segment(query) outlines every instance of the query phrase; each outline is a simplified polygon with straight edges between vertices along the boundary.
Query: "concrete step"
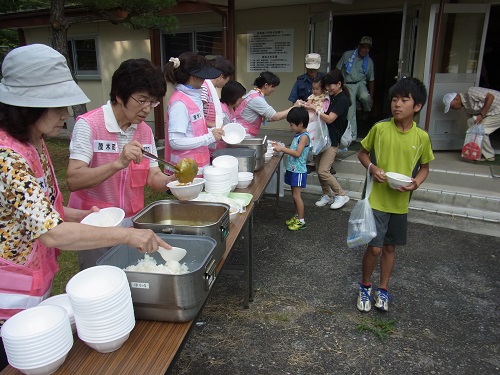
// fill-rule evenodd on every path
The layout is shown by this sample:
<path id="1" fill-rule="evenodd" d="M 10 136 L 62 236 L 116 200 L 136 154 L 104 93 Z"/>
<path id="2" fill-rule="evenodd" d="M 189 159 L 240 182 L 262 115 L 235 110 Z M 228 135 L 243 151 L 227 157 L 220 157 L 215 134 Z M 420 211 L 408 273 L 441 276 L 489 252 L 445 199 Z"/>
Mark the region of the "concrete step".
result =
<path id="1" fill-rule="evenodd" d="M 410 202 L 410 209 L 428 212 L 481 220 L 496 223 L 500 223 L 500 193 L 476 190 L 472 193 L 465 188 L 450 189 L 450 185 L 443 185 L 432 183 L 426 181 L 419 189 L 415 191 Z M 336 177 L 341 186 L 352 199 L 360 199 L 364 184 L 365 174 L 343 173 L 341 169 L 337 167 L 340 164 L 336 162 L 334 166 L 337 172 Z M 321 195 L 321 189 L 318 178 L 317 173 L 313 171 L 308 177 L 306 192 L 313 193 Z M 351 172 L 356 171 L 356 167 L 352 165 Z M 366 171 L 363 167 L 361 171 Z"/>

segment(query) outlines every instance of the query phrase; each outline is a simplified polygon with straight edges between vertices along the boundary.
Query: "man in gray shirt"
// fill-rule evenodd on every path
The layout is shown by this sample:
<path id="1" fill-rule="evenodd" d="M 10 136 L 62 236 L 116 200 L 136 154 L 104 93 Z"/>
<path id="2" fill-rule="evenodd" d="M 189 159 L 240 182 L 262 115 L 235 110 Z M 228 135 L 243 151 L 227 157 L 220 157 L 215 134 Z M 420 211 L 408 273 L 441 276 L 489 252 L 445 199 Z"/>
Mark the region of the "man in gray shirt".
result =
<path id="1" fill-rule="evenodd" d="M 356 104 L 356 100 L 360 101 L 365 112 L 370 112 L 373 105 L 374 85 L 374 66 L 373 61 L 369 56 L 369 52 L 372 46 L 372 38 L 368 36 L 363 36 L 358 45 L 357 49 L 344 52 L 341 58 L 338 62 L 335 69 L 340 70 L 344 77 L 346 86 L 349 90 L 351 99 L 351 105 L 348 114 L 348 120 L 351 126 L 353 140 L 357 139 Z"/>

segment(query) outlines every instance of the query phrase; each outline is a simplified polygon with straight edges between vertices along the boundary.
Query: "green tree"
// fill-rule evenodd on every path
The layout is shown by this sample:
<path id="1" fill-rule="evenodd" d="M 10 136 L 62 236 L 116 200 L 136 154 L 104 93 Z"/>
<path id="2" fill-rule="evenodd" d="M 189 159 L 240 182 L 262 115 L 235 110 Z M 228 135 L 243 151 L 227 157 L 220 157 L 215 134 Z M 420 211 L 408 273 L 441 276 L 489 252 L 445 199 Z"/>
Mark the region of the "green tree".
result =
<path id="1" fill-rule="evenodd" d="M 108 21 L 114 24 L 122 24 L 135 29 L 150 29 L 173 30 L 177 25 L 177 19 L 172 16 L 159 16 L 160 11 L 175 5 L 177 0 L 83 0 L 72 2 L 61 0 L 0 0 L 0 12 L 29 10 L 50 8 L 50 26 L 52 31 L 53 47 L 68 59 L 67 33 L 72 24 L 100 21 Z M 67 6 L 77 7 L 86 11 L 81 15 L 74 16 L 64 14 Z M 72 107 L 75 116 L 86 112 L 86 105 Z"/>

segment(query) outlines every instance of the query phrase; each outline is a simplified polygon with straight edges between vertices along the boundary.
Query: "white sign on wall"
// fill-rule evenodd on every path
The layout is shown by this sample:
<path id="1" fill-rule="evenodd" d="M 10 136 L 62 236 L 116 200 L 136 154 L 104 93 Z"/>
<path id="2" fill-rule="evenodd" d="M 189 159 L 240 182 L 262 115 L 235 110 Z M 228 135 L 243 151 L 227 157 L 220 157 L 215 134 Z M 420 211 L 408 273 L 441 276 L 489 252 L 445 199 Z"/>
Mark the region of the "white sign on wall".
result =
<path id="1" fill-rule="evenodd" d="M 248 31 L 248 51 L 247 55 L 248 59 L 247 64 L 248 72 L 260 72 L 264 71 L 279 72 L 293 72 L 293 29 L 279 29 L 275 30 L 270 30 Z"/>

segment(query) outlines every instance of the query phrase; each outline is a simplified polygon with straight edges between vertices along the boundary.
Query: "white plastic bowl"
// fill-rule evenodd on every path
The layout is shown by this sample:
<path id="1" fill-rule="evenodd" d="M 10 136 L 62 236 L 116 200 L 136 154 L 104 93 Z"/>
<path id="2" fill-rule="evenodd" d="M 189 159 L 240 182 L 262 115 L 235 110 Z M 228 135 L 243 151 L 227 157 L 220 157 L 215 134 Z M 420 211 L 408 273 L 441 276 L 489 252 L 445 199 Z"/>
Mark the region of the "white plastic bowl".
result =
<path id="1" fill-rule="evenodd" d="M 224 133 L 225 133 L 222 137 L 222 138 L 226 143 L 231 144 L 237 144 L 244 140 L 246 133 L 245 129 L 241 124 L 237 123 L 229 123 L 223 127 Z"/>
<path id="2" fill-rule="evenodd" d="M 84 341 L 88 346 L 101 353 L 109 353 L 115 351 L 121 347 L 126 341 L 128 338 L 130 334 L 130 332 L 125 335 L 119 338 L 105 342 L 90 342 Z"/>
<path id="3" fill-rule="evenodd" d="M 96 226 L 105 227 L 112 227 L 120 225 L 125 216 L 125 212 L 121 208 L 113 207 L 104 208 L 97 212 L 92 213 L 86 216 L 80 223 Z"/>
<path id="4" fill-rule="evenodd" d="M 240 189 L 244 189 L 248 187 L 252 182 L 252 180 L 245 180 L 241 181 L 238 181 L 236 188 Z"/>
<path id="5" fill-rule="evenodd" d="M 245 181 L 250 180 L 250 182 L 253 178 L 253 173 L 251 172 L 247 172 L 241 171 L 243 172 L 238 172 L 238 181 Z"/>
<path id="6" fill-rule="evenodd" d="M 41 302 L 39 305 L 53 305 L 60 306 L 66 309 L 66 310 L 68 314 L 73 334 L 74 333 L 76 332 L 76 325 L 75 323 L 73 310 L 68 296 L 65 292 L 64 294 L 61 294 L 53 296 Z"/>
<path id="7" fill-rule="evenodd" d="M 385 175 L 386 175 L 389 186 L 394 189 L 398 189 L 400 187 L 405 186 L 411 183 L 412 181 L 411 177 L 405 176 L 405 175 L 393 172 L 386 172 Z"/>
<path id="8" fill-rule="evenodd" d="M 42 375 L 51 374 L 57 371 L 59 367 L 63 364 L 67 356 L 67 353 L 60 358 L 50 363 L 48 363 L 42 366 L 34 368 L 17 368 L 18 370 L 27 375 Z"/>
<path id="9" fill-rule="evenodd" d="M 189 200 L 197 198 L 200 193 L 203 189 L 205 181 L 205 178 L 195 178 L 192 183 L 184 185 L 180 185 L 178 181 L 174 181 L 167 184 L 167 186 L 175 197 L 179 200 Z"/>
<path id="10" fill-rule="evenodd" d="M 128 282 L 125 271 L 117 267 L 105 265 L 101 265 L 88 268 L 75 274 L 69 281 L 66 286 L 66 291 L 70 299 L 74 312 L 76 307 L 73 304 L 73 300 L 77 303 L 91 303 L 100 300 L 104 301 L 108 300 L 122 290 L 125 284 L 128 289 Z"/>
<path id="11" fill-rule="evenodd" d="M 267 153 L 267 151 L 264 155 L 265 161 L 266 163 L 270 161 L 270 160 L 273 156 L 273 155 L 272 151 L 271 153 Z"/>

